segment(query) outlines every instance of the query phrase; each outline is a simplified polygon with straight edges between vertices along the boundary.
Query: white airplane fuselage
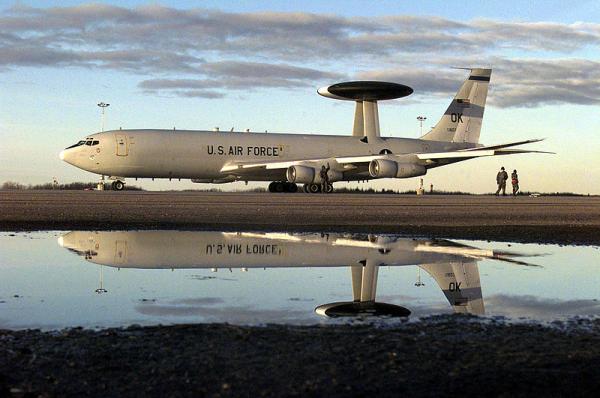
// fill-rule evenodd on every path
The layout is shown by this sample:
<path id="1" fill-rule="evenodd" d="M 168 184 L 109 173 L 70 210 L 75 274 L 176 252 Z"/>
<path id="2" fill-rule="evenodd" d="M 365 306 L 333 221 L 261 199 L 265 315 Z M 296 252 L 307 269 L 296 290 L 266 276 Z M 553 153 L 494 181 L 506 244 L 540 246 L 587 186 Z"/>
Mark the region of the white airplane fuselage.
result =
<path id="1" fill-rule="evenodd" d="M 173 178 L 219 180 L 228 178 L 230 173 L 221 171 L 224 166 L 238 162 L 286 162 L 306 159 L 327 160 L 333 164 L 336 157 L 377 155 L 385 152 L 407 156 L 407 162 L 426 165 L 409 154 L 424 152 L 440 152 L 475 147 L 477 144 L 444 142 L 402 138 L 382 138 L 372 139 L 367 143 L 361 142 L 360 137 L 304 134 L 288 134 L 175 130 L 116 130 L 93 134 L 87 137 L 87 142 L 99 142 L 94 145 L 81 145 L 65 149 L 60 154 L 61 159 L 81 169 L 102 175 L 135 178 Z M 234 179 L 252 181 L 270 181 L 286 178 L 282 170 L 275 170 L 271 173 L 261 170 Z M 333 180 L 364 180 L 372 178 L 366 170 L 355 172 Z"/>

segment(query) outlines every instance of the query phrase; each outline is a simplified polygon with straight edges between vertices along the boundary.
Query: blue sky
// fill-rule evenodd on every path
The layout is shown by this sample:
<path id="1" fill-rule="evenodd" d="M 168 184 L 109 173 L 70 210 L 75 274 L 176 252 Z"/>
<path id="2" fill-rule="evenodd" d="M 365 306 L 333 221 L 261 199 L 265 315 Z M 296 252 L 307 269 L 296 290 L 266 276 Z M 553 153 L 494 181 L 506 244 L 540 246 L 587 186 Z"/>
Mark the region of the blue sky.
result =
<path id="1" fill-rule="evenodd" d="M 96 176 L 60 162 L 57 153 L 86 134 L 100 130 L 99 101 L 112 103 L 107 113 L 107 128 L 153 128 L 210 129 L 214 127 L 306 133 L 350 134 L 353 106 L 316 96 L 316 87 L 351 79 L 376 79 L 408 84 L 416 90 L 412 97 L 380 104 L 382 134 L 416 138 L 419 134 L 416 116 L 425 115 L 433 126 L 466 75 L 450 66 L 490 66 L 494 69 L 480 141 L 491 144 L 527 138 L 547 137 L 536 148 L 552 151 L 557 155 L 530 155 L 474 160 L 430 171 L 424 181 L 441 189 L 486 192 L 493 190 L 495 174 L 500 166 L 519 170 L 523 189 L 541 191 L 569 191 L 600 194 L 600 23 L 600 9 L 595 2 L 578 2 L 565 8 L 563 2 L 377 2 L 375 6 L 360 1 L 252 2 L 146 2 L 126 1 L 101 3 L 26 1 L 0 3 L 0 181 L 46 182 L 57 176 L 60 182 L 96 180 Z M 371 182 L 370 187 L 404 189 L 415 188 L 418 179 Z M 137 182 L 149 189 L 177 189 L 197 186 L 187 182 Z M 232 184 L 221 188 L 242 189 L 244 185 Z"/>

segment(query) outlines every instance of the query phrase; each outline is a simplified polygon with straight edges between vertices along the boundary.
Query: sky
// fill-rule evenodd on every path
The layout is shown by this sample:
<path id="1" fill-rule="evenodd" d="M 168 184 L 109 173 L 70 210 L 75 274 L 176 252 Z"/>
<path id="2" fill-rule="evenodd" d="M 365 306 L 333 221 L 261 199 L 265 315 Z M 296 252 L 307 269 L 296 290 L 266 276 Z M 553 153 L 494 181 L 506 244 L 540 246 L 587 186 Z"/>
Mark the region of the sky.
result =
<path id="1" fill-rule="evenodd" d="M 447 2 L 443 1 L 404 2 L 324 1 L 283 2 L 277 1 L 181 1 L 145 2 L 124 0 L 116 2 L 42 1 L 0 1 L 0 182 L 13 181 L 29 184 L 49 182 L 96 181 L 99 177 L 59 161 L 59 151 L 101 128 L 99 101 L 110 103 L 106 116 L 106 129 L 127 128 L 228 129 L 293 133 L 351 135 L 353 103 L 319 97 L 316 88 L 347 80 L 383 80 L 409 85 L 416 91 L 411 97 L 379 103 L 382 136 L 419 138 L 418 115 L 426 116 L 425 132 L 437 122 L 467 74 L 451 67 L 491 67 L 493 71 L 480 141 L 488 145 L 532 138 L 547 138 L 530 148 L 555 152 L 471 160 L 429 171 L 424 178 L 426 187 L 482 193 L 495 191 L 495 176 L 500 166 L 518 170 L 523 191 L 600 193 L 600 22 L 600 8 L 595 1 L 580 1 L 565 7 L 562 1 Z M 417 188 L 419 178 L 400 180 L 383 179 L 358 186 L 401 190 Z M 144 180 L 131 183 L 153 190 L 208 187 L 202 184 Z M 246 189 L 242 182 L 217 186 L 228 191 Z"/>

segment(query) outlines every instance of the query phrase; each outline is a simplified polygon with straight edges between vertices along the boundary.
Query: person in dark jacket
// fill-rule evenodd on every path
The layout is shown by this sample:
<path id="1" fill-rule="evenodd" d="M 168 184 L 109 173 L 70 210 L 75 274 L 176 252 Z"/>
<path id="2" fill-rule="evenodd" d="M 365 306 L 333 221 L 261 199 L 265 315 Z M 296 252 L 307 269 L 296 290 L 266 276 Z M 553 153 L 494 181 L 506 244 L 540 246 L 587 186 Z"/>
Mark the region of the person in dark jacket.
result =
<path id="1" fill-rule="evenodd" d="M 330 170 L 330 166 L 328 162 L 326 168 L 325 165 L 323 165 L 320 172 L 321 182 L 321 192 L 326 193 L 328 192 L 329 180 L 328 171 Z"/>
<path id="2" fill-rule="evenodd" d="M 512 188 L 513 192 L 513 196 L 516 196 L 519 190 L 519 181 L 517 171 L 516 169 L 512 171 L 511 178 Z"/>
<path id="3" fill-rule="evenodd" d="M 496 180 L 498 186 L 497 190 L 495 194 L 497 197 L 502 189 L 502 195 L 506 197 L 506 182 L 508 179 L 508 175 L 504 167 L 501 167 L 501 168 L 497 175 Z"/>

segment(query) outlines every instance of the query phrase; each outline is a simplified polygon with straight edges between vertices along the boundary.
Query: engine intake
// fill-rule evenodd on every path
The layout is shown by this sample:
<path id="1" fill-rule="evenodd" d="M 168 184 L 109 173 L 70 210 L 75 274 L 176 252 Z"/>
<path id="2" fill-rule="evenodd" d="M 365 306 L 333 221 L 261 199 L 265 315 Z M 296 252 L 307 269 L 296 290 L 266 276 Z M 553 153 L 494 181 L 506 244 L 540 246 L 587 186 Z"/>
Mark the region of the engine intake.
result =
<path id="1" fill-rule="evenodd" d="M 321 168 L 316 168 L 308 166 L 295 165 L 289 167 L 286 172 L 286 177 L 289 182 L 298 183 L 322 183 L 320 175 Z M 340 171 L 329 170 L 328 174 L 329 178 L 329 182 L 339 181 L 343 179 L 343 175 Z"/>
<path id="2" fill-rule="evenodd" d="M 369 164 L 369 173 L 372 178 L 408 178 L 418 176 L 425 175 L 427 171 L 425 167 L 421 165 L 409 163 L 400 163 L 386 159 L 374 159 Z"/>
<path id="3" fill-rule="evenodd" d="M 296 183 L 311 183 L 315 182 L 315 177 L 317 174 L 315 168 L 304 166 L 295 165 L 289 167 L 286 172 L 286 177 L 289 182 Z"/>

